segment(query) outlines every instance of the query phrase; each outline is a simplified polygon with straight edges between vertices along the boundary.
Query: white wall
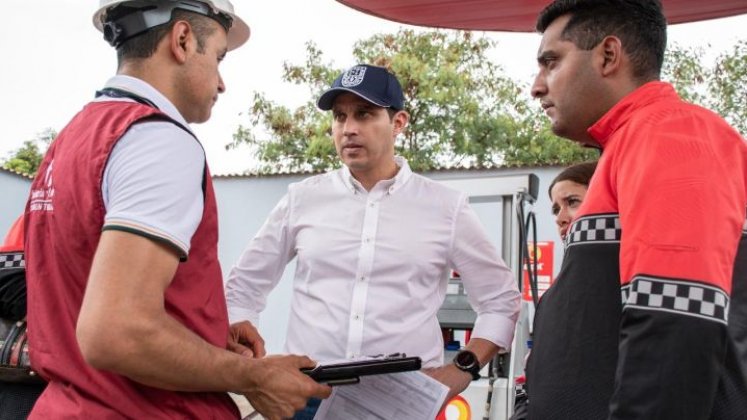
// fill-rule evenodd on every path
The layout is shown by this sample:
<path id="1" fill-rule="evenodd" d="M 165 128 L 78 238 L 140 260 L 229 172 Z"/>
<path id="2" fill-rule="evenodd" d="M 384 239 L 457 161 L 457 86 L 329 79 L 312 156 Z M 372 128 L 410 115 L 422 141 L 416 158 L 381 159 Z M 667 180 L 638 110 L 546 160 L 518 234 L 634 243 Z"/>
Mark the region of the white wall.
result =
<path id="1" fill-rule="evenodd" d="M 219 254 L 225 280 L 232 266 L 237 260 L 250 239 L 256 234 L 273 208 L 285 193 L 289 184 L 305 178 L 300 176 L 249 178 L 213 178 L 218 204 L 220 229 L 219 236 Z M 295 262 L 291 262 L 286 269 L 284 276 L 268 298 L 266 310 L 261 314 L 259 328 L 270 353 L 277 353 L 282 350 L 289 316 L 292 276 L 295 269 Z"/>
<path id="2" fill-rule="evenodd" d="M 31 179 L 0 168 L 0 242 L 4 238 L 8 230 L 14 221 L 23 213 L 27 197 L 30 189 Z"/>

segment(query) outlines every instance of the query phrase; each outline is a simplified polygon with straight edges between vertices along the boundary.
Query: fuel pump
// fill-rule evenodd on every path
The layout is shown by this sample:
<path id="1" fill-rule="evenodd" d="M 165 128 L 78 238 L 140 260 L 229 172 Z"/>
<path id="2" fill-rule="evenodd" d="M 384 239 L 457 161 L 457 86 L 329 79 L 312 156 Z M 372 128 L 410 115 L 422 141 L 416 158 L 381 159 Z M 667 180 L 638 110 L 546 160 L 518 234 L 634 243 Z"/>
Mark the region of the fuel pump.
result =
<path id="1" fill-rule="evenodd" d="M 471 203 L 497 203 L 500 207 L 500 240 L 499 247 L 503 259 L 517 276 L 518 288 L 523 289 L 524 264 L 531 252 L 529 234 L 533 234 L 533 244 L 536 244 L 536 224 L 532 207 L 537 198 L 539 179 L 535 174 L 517 175 L 463 179 L 441 180 L 441 182 L 468 195 Z M 534 305 L 523 301 L 512 348 L 496 356 L 481 372 L 482 378 L 473 382 L 461 395 L 447 406 L 447 410 L 451 409 L 449 419 L 466 420 L 506 420 L 512 413 L 516 394 L 515 379 L 523 374 L 523 364 Z M 446 297 L 438 313 L 438 318 L 444 336 L 446 364 L 469 339 L 476 317 L 469 304 L 458 273 L 453 273 L 448 281 Z M 531 296 L 537 296 L 537 268 L 535 263 L 533 267 L 529 267 L 531 288 L 535 289 Z"/>

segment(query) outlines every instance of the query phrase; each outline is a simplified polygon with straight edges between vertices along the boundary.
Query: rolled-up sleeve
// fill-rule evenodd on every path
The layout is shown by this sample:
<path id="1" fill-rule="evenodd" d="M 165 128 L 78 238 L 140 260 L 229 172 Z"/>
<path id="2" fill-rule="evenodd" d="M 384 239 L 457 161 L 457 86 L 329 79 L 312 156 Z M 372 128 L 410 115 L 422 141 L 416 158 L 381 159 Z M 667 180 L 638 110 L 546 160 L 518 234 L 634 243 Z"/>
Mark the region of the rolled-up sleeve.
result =
<path id="1" fill-rule="evenodd" d="M 513 274 L 499 255 L 495 247 L 488 237 L 477 216 L 464 197 L 458 208 L 455 219 L 450 264 L 459 274 L 464 286 L 470 303 L 477 316 L 471 337 L 485 339 L 505 349 L 510 348 L 520 307 L 520 295 Z"/>

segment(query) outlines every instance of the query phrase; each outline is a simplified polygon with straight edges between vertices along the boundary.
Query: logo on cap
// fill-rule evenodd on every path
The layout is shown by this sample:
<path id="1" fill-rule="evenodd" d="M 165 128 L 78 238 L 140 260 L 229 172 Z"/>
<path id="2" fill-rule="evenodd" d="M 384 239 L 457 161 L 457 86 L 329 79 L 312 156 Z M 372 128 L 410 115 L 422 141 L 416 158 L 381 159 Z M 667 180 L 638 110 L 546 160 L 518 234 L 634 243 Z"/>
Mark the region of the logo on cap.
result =
<path id="1" fill-rule="evenodd" d="M 363 81 L 367 68 L 364 66 L 355 66 L 346 71 L 343 76 L 341 80 L 341 85 L 344 87 L 353 87 L 359 85 Z"/>

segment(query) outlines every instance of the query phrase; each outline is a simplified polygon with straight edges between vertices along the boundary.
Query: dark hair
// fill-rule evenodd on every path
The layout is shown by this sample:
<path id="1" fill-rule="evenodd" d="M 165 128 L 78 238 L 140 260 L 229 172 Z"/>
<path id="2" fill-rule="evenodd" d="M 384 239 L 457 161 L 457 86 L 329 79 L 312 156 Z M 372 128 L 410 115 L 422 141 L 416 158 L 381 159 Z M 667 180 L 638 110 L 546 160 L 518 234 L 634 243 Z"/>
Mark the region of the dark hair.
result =
<path id="1" fill-rule="evenodd" d="M 579 49 L 590 50 L 600 43 L 606 36 L 615 35 L 621 40 L 623 49 L 632 62 L 634 78 L 641 81 L 657 80 L 660 76 L 666 45 L 666 20 L 663 14 L 659 0 L 556 0 L 545 8 L 539 15 L 536 26 L 538 32 L 543 33 L 551 23 L 560 17 L 570 13 L 571 17 L 561 35 L 562 39 L 573 42 Z"/>
<path id="2" fill-rule="evenodd" d="M 598 162 L 594 161 L 595 162 L 586 162 L 573 165 L 568 167 L 559 173 L 552 181 L 548 189 L 548 194 L 552 201 L 551 191 L 555 184 L 562 181 L 570 181 L 581 185 L 588 186 L 596 168 Z"/>
<path id="3" fill-rule="evenodd" d="M 126 60 L 148 58 L 154 54 L 158 45 L 162 39 L 173 27 L 177 21 L 187 21 L 190 25 L 195 35 L 197 42 L 197 51 L 204 54 L 205 43 L 206 39 L 218 28 L 210 23 L 211 19 L 193 12 L 178 9 L 174 9 L 172 13 L 172 18 L 168 23 L 151 29 L 124 42 L 117 50 L 117 55 L 119 66 Z"/>

